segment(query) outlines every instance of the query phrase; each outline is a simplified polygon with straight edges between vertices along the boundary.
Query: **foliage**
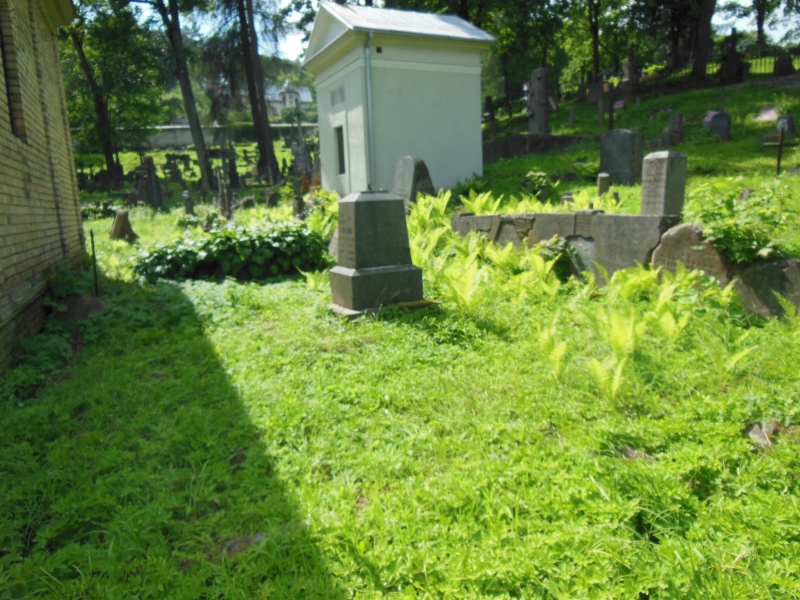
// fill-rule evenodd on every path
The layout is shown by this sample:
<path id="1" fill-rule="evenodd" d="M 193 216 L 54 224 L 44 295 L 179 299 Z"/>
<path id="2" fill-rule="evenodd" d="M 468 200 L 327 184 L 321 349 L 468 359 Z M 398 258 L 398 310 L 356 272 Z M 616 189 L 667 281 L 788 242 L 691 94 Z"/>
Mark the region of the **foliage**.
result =
<path id="1" fill-rule="evenodd" d="M 158 124 L 162 118 L 160 97 L 166 85 L 166 71 L 165 52 L 161 40 L 140 23 L 142 16 L 135 8 L 102 1 L 89 4 L 80 4 L 78 19 L 70 25 L 69 32 L 75 33 L 82 42 L 83 49 L 99 90 L 107 105 L 112 143 L 120 145 L 136 145 L 144 140 L 146 126 Z M 98 149 L 102 142 L 97 108 L 87 76 L 81 67 L 79 55 L 69 33 L 65 33 L 60 37 L 59 48 L 63 72 L 69 120 L 74 129 L 73 138 L 83 150 Z"/>
<path id="2" fill-rule="evenodd" d="M 534 196 L 544 201 L 555 202 L 559 201 L 559 181 L 553 182 L 546 172 L 540 171 L 531 171 L 526 174 L 523 186 Z"/>
<path id="3" fill-rule="evenodd" d="M 195 235 L 187 234 L 173 242 L 159 245 L 148 251 L 141 251 L 133 272 L 149 281 L 155 281 L 160 278 L 175 279 L 221 277 L 232 277 L 240 279 L 259 279 L 294 272 L 298 269 L 308 270 L 326 266 L 325 247 L 320 237 L 301 224 L 287 223 L 253 228 L 235 227 Z"/>
<path id="4" fill-rule="evenodd" d="M 120 209 L 121 207 L 104 203 L 104 204 L 100 206 L 93 204 L 81 204 L 81 212 L 82 220 L 89 221 L 113 217 L 116 211 Z"/>
<path id="5" fill-rule="evenodd" d="M 786 221 L 786 217 L 781 211 L 773 190 L 762 188 L 745 199 L 741 199 L 738 192 L 726 192 L 718 186 L 706 185 L 695 190 L 686 211 L 686 218 L 703 226 L 705 237 L 733 263 L 749 263 L 757 259 L 764 259 L 780 256 L 783 252 L 776 241 Z"/>

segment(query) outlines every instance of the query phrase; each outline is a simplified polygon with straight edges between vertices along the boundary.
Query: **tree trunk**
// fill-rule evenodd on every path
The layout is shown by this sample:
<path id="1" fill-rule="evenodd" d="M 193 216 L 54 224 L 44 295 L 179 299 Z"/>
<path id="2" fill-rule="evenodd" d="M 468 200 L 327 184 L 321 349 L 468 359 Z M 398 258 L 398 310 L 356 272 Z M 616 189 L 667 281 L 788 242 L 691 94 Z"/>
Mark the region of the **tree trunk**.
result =
<path id="1" fill-rule="evenodd" d="M 753 2 L 756 14 L 757 36 L 758 55 L 760 56 L 766 46 L 764 29 L 764 25 L 767 14 L 767 2 L 763 0 L 757 0 Z"/>
<path id="2" fill-rule="evenodd" d="M 593 78 L 595 83 L 599 82 L 600 76 L 600 55 L 599 30 L 600 0 L 589 0 L 588 5 L 590 36 L 591 34 L 592 42 Z"/>
<path id="3" fill-rule="evenodd" d="M 180 25 L 178 5 L 177 0 L 169 0 L 169 10 L 162 0 L 156 0 L 155 7 L 159 13 L 165 26 L 175 62 L 176 74 L 181 90 L 185 110 L 196 152 L 201 176 L 201 187 L 202 191 L 208 191 L 212 180 L 210 163 L 197 110 L 188 69 Z"/>
<path id="4" fill-rule="evenodd" d="M 69 32 L 79 58 L 80 65 L 89 86 L 91 92 L 98 124 L 97 131 L 109 176 L 112 180 L 116 173 L 111 125 L 108 110 L 108 106 L 101 89 L 87 60 L 83 46 L 83 41 L 78 35 L 74 28 L 70 28 Z"/>
<path id="5" fill-rule="evenodd" d="M 258 98 L 258 108 L 262 116 L 263 132 L 266 148 L 263 160 L 270 183 L 276 183 L 280 178 L 280 170 L 274 150 L 270 128 L 264 88 L 264 77 L 260 60 L 258 54 L 258 38 L 255 27 L 253 0 L 245 0 L 245 5 L 251 42 L 250 50 L 253 64 L 253 70 Z"/>
<path id="6" fill-rule="evenodd" d="M 700 0 L 700 7 L 693 45 L 693 49 L 692 54 L 693 58 L 692 79 L 699 83 L 705 81 L 707 66 L 710 57 L 712 45 L 711 30 L 711 21 L 715 11 L 716 5 L 716 0 Z"/>
<path id="7" fill-rule="evenodd" d="M 257 169 L 260 174 L 266 174 L 269 138 L 263 134 L 265 130 L 264 121 L 269 115 L 264 115 L 261 111 L 253 61 L 253 55 L 251 48 L 250 30 L 247 20 L 247 15 L 244 0 L 237 0 L 236 4 L 240 23 L 240 31 L 243 54 L 243 65 L 246 76 L 249 97 L 259 155 L 257 163 Z"/>

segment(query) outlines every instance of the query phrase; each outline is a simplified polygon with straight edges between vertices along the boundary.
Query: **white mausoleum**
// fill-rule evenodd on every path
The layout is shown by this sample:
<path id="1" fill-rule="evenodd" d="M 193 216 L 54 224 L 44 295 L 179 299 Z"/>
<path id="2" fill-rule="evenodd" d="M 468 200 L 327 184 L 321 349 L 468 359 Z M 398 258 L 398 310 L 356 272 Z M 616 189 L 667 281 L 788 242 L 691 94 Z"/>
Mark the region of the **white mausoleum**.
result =
<path id="1" fill-rule="evenodd" d="M 482 114 L 480 53 L 490 47 L 496 38 L 458 17 L 380 8 L 345 5 L 324 1 L 320 3 L 303 64 L 316 77 L 322 183 L 324 189 L 344 194 L 372 189 L 392 189 L 396 161 L 407 154 L 424 159 L 436 188 L 449 188 L 475 174 L 482 175 L 481 118 Z"/>

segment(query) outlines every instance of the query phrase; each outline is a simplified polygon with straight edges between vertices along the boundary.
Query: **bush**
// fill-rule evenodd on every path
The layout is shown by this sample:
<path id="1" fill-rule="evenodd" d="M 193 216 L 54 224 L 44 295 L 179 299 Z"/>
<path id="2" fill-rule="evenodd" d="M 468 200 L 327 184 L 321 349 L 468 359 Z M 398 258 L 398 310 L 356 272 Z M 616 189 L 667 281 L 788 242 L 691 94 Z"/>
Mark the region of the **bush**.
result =
<path id="1" fill-rule="evenodd" d="M 315 270 L 327 267 L 328 262 L 325 245 L 321 238 L 302 224 L 286 223 L 262 227 L 247 228 L 238 227 L 196 235 L 187 235 L 173 242 L 158 246 L 148 252 L 142 251 L 133 269 L 134 273 L 152 282 L 159 278 L 178 279 L 194 279 L 232 277 L 239 279 L 259 279 L 293 272 L 297 270 Z"/>
<path id="2" fill-rule="evenodd" d="M 780 208 L 775 206 L 775 195 L 769 190 L 761 190 L 752 194 L 746 199 L 741 199 L 738 192 L 725 192 L 713 186 L 704 185 L 694 192 L 685 212 L 686 220 L 697 223 L 703 227 L 705 237 L 732 262 L 740 264 L 753 262 L 757 258 L 772 258 L 781 256 L 783 252 L 776 241 L 785 222 L 785 217 Z"/>

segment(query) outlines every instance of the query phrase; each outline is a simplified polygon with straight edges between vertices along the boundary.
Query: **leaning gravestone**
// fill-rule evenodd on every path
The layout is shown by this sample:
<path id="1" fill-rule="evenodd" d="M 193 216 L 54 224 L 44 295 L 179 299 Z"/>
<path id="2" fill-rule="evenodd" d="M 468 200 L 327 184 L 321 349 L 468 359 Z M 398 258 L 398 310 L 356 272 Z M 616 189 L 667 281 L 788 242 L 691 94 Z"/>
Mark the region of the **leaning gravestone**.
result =
<path id="1" fill-rule="evenodd" d="M 787 52 L 783 52 L 775 61 L 773 67 L 773 77 L 781 77 L 791 75 L 795 73 L 795 69 L 793 63 L 793 56 Z"/>
<path id="2" fill-rule="evenodd" d="M 730 140 L 731 119 L 729 114 L 723 111 L 712 111 L 707 111 L 707 113 L 703 120 L 703 127 L 709 130 L 712 135 L 717 135 L 723 140 Z"/>
<path id="3" fill-rule="evenodd" d="M 684 204 L 686 180 L 687 176 L 687 157 L 683 153 L 671 151 L 662 151 L 649 154 L 643 160 L 641 203 L 640 215 L 680 215 Z"/>
<path id="4" fill-rule="evenodd" d="M 431 195 L 435 195 L 436 191 L 434 187 L 427 167 L 421 158 L 410 156 L 404 156 L 397 161 L 395 170 L 394 183 L 392 190 L 393 194 L 402 198 L 407 210 L 409 203 L 416 203 L 416 198 L 419 193 Z"/>
<path id="5" fill-rule="evenodd" d="M 674 272 L 679 262 L 688 270 L 700 269 L 707 275 L 715 277 L 723 285 L 727 285 L 729 281 L 727 263 L 723 255 L 717 250 L 704 238 L 702 228 L 694 223 L 685 223 L 675 226 L 664 233 L 659 244 L 653 252 L 652 259 L 652 265 Z"/>
<path id="6" fill-rule="evenodd" d="M 412 264 L 403 198 L 387 192 L 363 192 L 348 195 L 339 202 L 338 265 L 330 270 L 333 311 L 346 316 L 353 316 L 377 310 L 381 307 L 400 302 L 411 302 L 423 300 L 422 270 Z"/>
<path id="7" fill-rule="evenodd" d="M 633 185 L 641 180 L 642 159 L 643 155 L 642 145 L 643 141 L 641 133 L 630 129 L 615 129 L 602 135 L 600 139 L 600 171 L 607 173 L 611 176 L 611 182 L 616 184 Z"/>
<path id="8" fill-rule="evenodd" d="M 778 118 L 777 125 L 777 132 L 783 130 L 785 135 L 792 136 L 797 135 L 797 132 L 793 116 L 791 114 L 787 114 L 782 116 Z"/>

